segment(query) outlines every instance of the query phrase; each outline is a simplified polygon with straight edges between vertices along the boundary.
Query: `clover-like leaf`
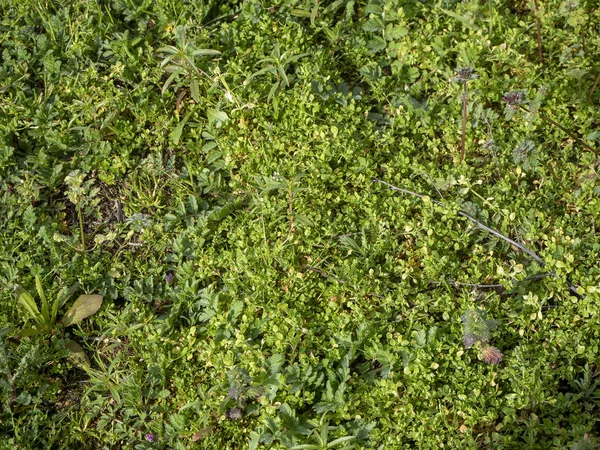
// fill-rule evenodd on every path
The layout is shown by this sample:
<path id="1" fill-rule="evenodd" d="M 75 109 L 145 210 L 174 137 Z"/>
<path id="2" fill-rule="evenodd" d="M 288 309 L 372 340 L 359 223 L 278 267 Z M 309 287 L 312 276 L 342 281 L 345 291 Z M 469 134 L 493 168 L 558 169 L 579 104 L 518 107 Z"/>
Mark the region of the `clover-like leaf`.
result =
<path id="1" fill-rule="evenodd" d="M 102 304 L 103 297 L 97 294 L 90 295 L 80 295 L 61 320 L 62 325 L 66 327 L 75 324 L 97 312 Z"/>

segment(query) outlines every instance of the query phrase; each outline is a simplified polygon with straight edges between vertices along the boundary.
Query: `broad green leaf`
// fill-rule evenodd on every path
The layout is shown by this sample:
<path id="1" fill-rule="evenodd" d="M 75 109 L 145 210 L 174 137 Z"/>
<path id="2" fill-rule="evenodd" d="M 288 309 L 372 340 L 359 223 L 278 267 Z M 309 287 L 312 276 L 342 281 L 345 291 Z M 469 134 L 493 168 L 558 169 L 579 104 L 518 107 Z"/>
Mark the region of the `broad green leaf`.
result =
<path id="1" fill-rule="evenodd" d="M 191 95 L 193 99 L 196 103 L 199 103 L 201 99 L 200 97 L 199 84 L 197 79 L 192 79 L 191 83 L 190 84 Z"/>
<path id="2" fill-rule="evenodd" d="M 61 322 L 63 326 L 71 326 L 92 315 L 102 306 L 102 296 L 95 294 L 91 295 L 81 295 L 73 304 L 62 319 Z"/>
<path id="3" fill-rule="evenodd" d="M 302 214 L 295 214 L 295 218 L 300 224 L 311 227 L 314 226 L 314 222 L 306 216 Z"/>
<path id="4" fill-rule="evenodd" d="M 332 448 L 337 445 L 342 443 L 350 441 L 355 439 L 355 437 L 353 436 L 346 436 L 334 440 L 329 443 L 328 443 L 327 447 L 330 448 Z"/>
<path id="5" fill-rule="evenodd" d="M 438 7 L 442 12 L 453 18 L 457 20 L 467 27 L 468 27 L 474 30 L 479 30 L 479 27 L 476 26 L 473 21 L 465 16 L 462 16 L 449 10 L 439 7 Z"/>
<path id="6" fill-rule="evenodd" d="M 189 111 L 170 134 L 169 136 L 171 141 L 174 145 L 178 145 L 183 129 L 189 118 L 191 114 Z"/>
<path id="7" fill-rule="evenodd" d="M 13 331 L 13 327 L 6 327 L 1 329 L 0 330 L 0 337 L 1 337 L 10 332 Z"/>
<path id="8" fill-rule="evenodd" d="M 173 46 L 165 46 L 160 48 L 156 51 L 159 53 L 176 54 L 180 51 L 175 47 Z"/>
<path id="9" fill-rule="evenodd" d="M 184 71 L 184 69 L 181 69 L 177 71 L 172 73 L 168 78 L 163 86 L 161 90 L 161 95 L 165 95 L 164 94 L 170 85 L 175 79 L 176 77 Z"/>
<path id="10" fill-rule="evenodd" d="M 336 0 L 331 4 L 326 7 L 323 11 L 323 15 L 328 14 L 338 9 L 344 2 L 344 0 Z"/>
<path id="11" fill-rule="evenodd" d="M 219 51 L 211 49 L 197 49 L 192 52 L 192 56 L 216 56 L 222 54 Z"/>
<path id="12" fill-rule="evenodd" d="M 18 333 L 19 336 L 24 337 L 39 336 L 37 335 L 45 334 L 47 330 L 44 328 L 29 327 L 22 330 Z M 42 324 L 38 326 L 42 327 Z"/>
<path id="13" fill-rule="evenodd" d="M 89 359 L 84 350 L 78 343 L 72 340 L 68 340 L 65 344 L 65 348 L 70 351 L 70 355 L 68 357 L 70 361 L 74 364 L 84 368 L 89 368 L 90 364 Z"/>
<path id="14" fill-rule="evenodd" d="M 207 117 L 210 124 L 214 124 L 218 128 L 229 119 L 228 115 L 225 112 L 210 108 L 207 111 Z"/>
<path id="15" fill-rule="evenodd" d="M 300 9 L 295 8 L 290 11 L 291 16 L 300 17 L 310 18 L 311 16 L 311 12 Z"/>
<path id="16" fill-rule="evenodd" d="M 180 72 L 184 69 L 179 65 L 169 65 L 165 67 L 164 66 L 164 70 L 169 73 Z"/>
<path id="17" fill-rule="evenodd" d="M 20 286 L 15 287 L 15 293 L 17 297 L 17 303 L 20 308 L 22 308 L 27 315 L 27 318 L 30 318 L 39 324 L 43 324 L 43 318 L 32 296 L 25 290 Z"/>
<path id="18" fill-rule="evenodd" d="M 310 53 L 303 53 L 289 57 L 286 62 L 289 63 L 296 62 L 300 59 L 310 55 Z"/>
<path id="19" fill-rule="evenodd" d="M 188 198 L 188 208 L 191 213 L 194 214 L 198 212 L 198 205 L 197 201 L 196 196 L 190 194 Z"/>
<path id="20" fill-rule="evenodd" d="M 56 317 L 59 309 L 67 303 L 67 302 L 79 288 L 80 286 L 79 282 L 75 282 L 68 288 L 63 289 L 62 293 L 58 296 L 57 300 L 53 305 L 53 316 Z"/>

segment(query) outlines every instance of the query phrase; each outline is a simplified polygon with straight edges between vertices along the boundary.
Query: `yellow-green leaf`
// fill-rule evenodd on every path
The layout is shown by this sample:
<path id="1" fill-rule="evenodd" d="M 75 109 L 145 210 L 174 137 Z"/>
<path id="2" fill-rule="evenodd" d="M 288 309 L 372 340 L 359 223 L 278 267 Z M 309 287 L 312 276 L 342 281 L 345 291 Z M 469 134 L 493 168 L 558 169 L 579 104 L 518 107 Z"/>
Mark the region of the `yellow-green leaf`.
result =
<path id="1" fill-rule="evenodd" d="M 44 321 L 35 302 L 33 298 L 26 290 L 19 286 L 15 287 L 15 293 L 17 298 L 17 302 L 18 306 L 24 310 L 28 317 L 35 321 L 36 323 L 40 324 Z"/>
<path id="2" fill-rule="evenodd" d="M 90 295 L 80 295 L 69 309 L 61 321 L 63 326 L 69 326 L 75 324 L 97 312 L 102 303 L 102 296 L 95 294 Z"/>
<path id="3" fill-rule="evenodd" d="M 36 288 L 38 293 L 41 300 L 41 312 L 43 319 L 46 324 L 50 323 L 49 307 L 39 275 L 35 275 Z"/>
<path id="4" fill-rule="evenodd" d="M 65 343 L 65 348 L 70 351 L 68 358 L 72 363 L 79 366 L 83 368 L 89 368 L 90 364 L 89 359 L 84 350 L 78 343 L 72 340 L 70 340 Z"/>

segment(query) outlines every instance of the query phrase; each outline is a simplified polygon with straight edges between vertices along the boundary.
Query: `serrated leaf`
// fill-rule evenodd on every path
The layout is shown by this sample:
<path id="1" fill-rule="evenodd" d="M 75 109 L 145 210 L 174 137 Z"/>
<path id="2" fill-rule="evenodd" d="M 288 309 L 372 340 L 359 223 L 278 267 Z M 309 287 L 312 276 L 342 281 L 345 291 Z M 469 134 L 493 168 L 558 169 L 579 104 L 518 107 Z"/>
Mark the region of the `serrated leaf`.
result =
<path id="1" fill-rule="evenodd" d="M 374 53 L 385 49 L 386 47 L 386 41 L 382 38 L 378 36 L 375 36 L 374 38 L 369 41 L 368 40 L 367 47 L 370 53 Z"/>
<path id="2" fill-rule="evenodd" d="M 198 212 L 198 205 L 196 197 L 193 195 L 189 195 L 188 200 L 188 208 L 191 213 L 194 214 Z"/>
<path id="3" fill-rule="evenodd" d="M 400 25 L 394 25 L 392 26 L 391 24 L 386 27 L 386 32 L 385 36 L 388 41 L 400 39 L 408 34 L 408 30 L 407 28 Z"/>
<path id="4" fill-rule="evenodd" d="M 61 321 L 62 325 L 66 327 L 75 324 L 97 312 L 101 306 L 103 298 L 97 294 L 90 295 L 81 295 L 73 304 L 69 309 Z"/>
<path id="5" fill-rule="evenodd" d="M 365 8 L 364 13 L 365 15 L 372 14 L 380 15 L 384 12 L 380 5 L 378 5 L 374 3 L 369 3 Z"/>
<path id="6" fill-rule="evenodd" d="M 600 138 L 600 130 L 597 130 L 592 132 L 586 136 L 586 139 L 592 141 L 596 140 L 599 136 Z"/>
<path id="7" fill-rule="evenodd" d="M 378 17 L 373 17 L 363 24 L 362 27 L 363 31 L 371 32 L 375 32 L 382 31 L 385 27 L 383 21 Z"/>

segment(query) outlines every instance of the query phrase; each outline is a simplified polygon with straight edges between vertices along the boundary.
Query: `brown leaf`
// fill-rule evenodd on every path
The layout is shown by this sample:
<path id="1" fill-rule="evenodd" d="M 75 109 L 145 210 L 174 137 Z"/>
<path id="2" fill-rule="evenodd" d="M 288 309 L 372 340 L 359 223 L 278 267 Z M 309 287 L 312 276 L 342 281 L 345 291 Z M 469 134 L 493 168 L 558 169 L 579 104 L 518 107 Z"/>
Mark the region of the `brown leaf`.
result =
<path id="1" fill-rule="evenodd" d="M 211 433 L 213 429 L 212 425 L 211 427 L 206 427 L 195 433 L 193 437 L 192 436 L 192 441 L 195 442 L 205 437 Z"/>

